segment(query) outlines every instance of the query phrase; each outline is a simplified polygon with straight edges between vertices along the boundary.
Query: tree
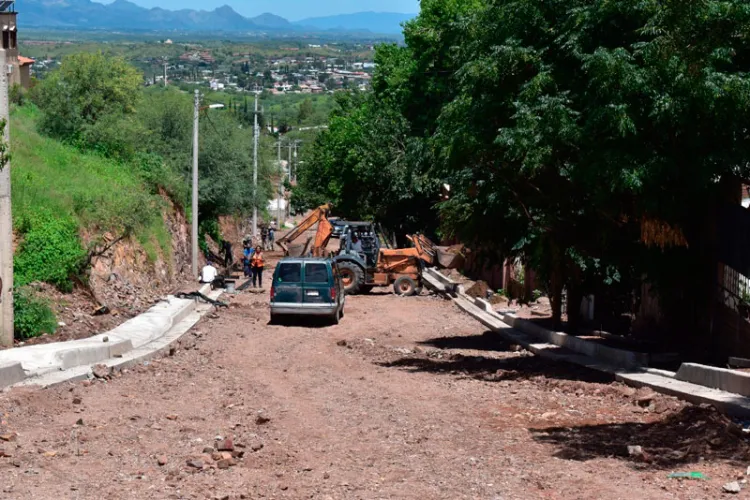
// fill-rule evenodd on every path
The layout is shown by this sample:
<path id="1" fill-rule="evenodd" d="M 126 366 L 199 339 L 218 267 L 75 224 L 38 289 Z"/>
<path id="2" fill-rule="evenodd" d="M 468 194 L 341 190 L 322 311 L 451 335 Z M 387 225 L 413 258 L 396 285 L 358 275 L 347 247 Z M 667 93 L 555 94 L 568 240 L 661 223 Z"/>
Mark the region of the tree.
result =
<path id="1" fill-rule="evenodd" d="M 93 125 L 104 116 L 129 114 L 133 112 L 138 100 L 143 79 L 142 75 L 120 57 L 100 53 L 81 53 L 68 56 L 64 59 L 59 69 L 50 73 L 35 89 L 35 99 L 42 111 L 40 126 L 43 131 L 53 136 L 65 139 L 77 139 L 87 126 Z"/>
<path id="2" fill-rule="evenodd" d="M 310 118 L 313 114 L 314 110 L 312 101 L 310 98 L 306 98 L 300 103 L 297 120 L 298 125 L 302 125 L 304 121 Z"/>

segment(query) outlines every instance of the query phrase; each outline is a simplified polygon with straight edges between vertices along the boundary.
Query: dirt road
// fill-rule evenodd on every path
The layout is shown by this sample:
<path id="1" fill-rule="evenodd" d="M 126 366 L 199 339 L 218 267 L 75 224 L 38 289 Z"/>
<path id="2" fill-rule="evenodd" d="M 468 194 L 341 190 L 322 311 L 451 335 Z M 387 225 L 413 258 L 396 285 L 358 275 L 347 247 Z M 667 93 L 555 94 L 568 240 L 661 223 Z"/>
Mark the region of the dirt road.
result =
<path id="1" fill-rule="evenodd" d="M 332 499 L 595 499 L 718 498 L 723 484 L 744 475 L 749 462 L 747 443 L 729 432 L 726 420 L 713 412 L 616 384 L 595 373 L 542 361 L 507 345 L 449 303 L 434 297 L 400 298 L 387 294 L 348 298 L 346 317 L 339 326 L 306 325 L 268 326 L 267 295 L 247 293 L 232 298 L 232 307 L 202 321 L 172 356 L 141 365 L 106 382 L 79 383 L 47 390 L 17 389 L 0 394 L 0 486 L 2 499 L 303 498 Z M 682 482 L 665 478 L 670 471 L 703 471 L 711 480 Z M 641 445 L 643 452 L 628 456 L 627 445 Z"/>

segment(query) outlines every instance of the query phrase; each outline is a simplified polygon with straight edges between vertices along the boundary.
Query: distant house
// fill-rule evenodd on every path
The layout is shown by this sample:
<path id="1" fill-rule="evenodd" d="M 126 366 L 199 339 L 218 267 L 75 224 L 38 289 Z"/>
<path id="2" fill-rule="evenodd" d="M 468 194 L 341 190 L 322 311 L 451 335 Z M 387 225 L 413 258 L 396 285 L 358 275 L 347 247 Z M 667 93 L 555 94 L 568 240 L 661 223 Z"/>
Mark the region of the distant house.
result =
<path id="1" fill-rule="evenodd" d="M 18 82 L 22 87 L 27 89 L 30 88 L 31 80 L 31 67 L 35 62 L 34 60 L 23 56 L 18 56 L 18 65 L 19 71 L 17 72 L 18 76 Z"/>
<path id="2" fill-rule="evenodd" d="M 2 29 L 2 48 L 6 51 L 7 63 L 11 68 L 9 79 L 10 85 L 18 84 L 28 88 L 30 84 L 30 67 L 35 62 L 31 59 L 19 56 L 17 42 L 17 14 L 15 10 L 14 0 L 5 0 L 0 3 L 0 26 Z"/>
<path id="3" fill-rule="evenodd" d="M 172 45 L 173 43 L 174 42 L 170 39 L 168 39 L 163 43 L 167 45 Z"/>

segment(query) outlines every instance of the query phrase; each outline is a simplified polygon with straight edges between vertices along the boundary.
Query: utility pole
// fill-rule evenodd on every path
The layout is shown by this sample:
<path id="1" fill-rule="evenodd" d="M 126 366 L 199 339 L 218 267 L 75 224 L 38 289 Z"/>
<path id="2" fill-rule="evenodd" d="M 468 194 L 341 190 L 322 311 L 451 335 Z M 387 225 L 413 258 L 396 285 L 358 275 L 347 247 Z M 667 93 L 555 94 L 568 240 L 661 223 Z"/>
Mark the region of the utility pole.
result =
<path id="1" fill-rule="evenodd" d="M 168 80 L 167 69 L 168 63 L 165 63 L 164 66 L 164 87 L 166 88 L 168 85 Z"/>
<path id="2" fill-rule="evenodd" d="M 255 110 L 254 117 L 254 139 L 253 162 L 253 197 L 254 201 L 253 206 L 253 238 L 257 238 L 258 228 L 258 214 L 257 205 L 258 201 L 257 190 L 258 168 L 258 143 L 259 137 L 258 114 L 258 92 L 256 89 L 255 96 L 255 102 L 254 106 Z"/>
<path id="3" fill-rule="evenodd" d="M 196 88 L 194 98 L 194 120 L 193 143 L 193 158 L 192 181 L 192 272 L 194 277 L 198 277 L 198 181 L 198 168 L 199 146 L 199 123 L 200 101 L 200 91 Z"/>
<path id="4" fill-rule="evenodd" d="M 10 172 L 10 162 L 0 163 L 0 346 L 11 347 L 13 343 L 13 328 L 14 324 L 13 309 L 13 260 L 12 237 L 13 231 L 12 226 Z M 10 148 L 9 122 L 8 69 L 5 50 L 0 50 L 0 119 L 5 123 L 3 140 L 7 148 Z"/>
<path id="5" fill-rule="evenodd" d="M 281 150 L 282 144 L 281 139 L 279 136 L 278 147 L 278 165 L 279 183 L 278 190 L 277 209 L 277 213 L 278 229 L 281 229 L 284 225 L 285 221 L 283 221 L 283 212 L 281 204 L 284 197 L 284 193 L 283 186 L 284 176 L 282 167 L 281 162 Z"/>

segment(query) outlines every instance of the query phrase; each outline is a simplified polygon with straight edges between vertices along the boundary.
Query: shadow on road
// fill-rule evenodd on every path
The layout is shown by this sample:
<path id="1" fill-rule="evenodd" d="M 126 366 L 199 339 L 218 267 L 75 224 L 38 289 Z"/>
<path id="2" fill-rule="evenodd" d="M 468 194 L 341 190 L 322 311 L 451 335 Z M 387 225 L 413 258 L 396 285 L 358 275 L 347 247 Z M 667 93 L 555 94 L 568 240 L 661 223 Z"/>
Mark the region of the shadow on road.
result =
<path id="1" fill-rule="evenodd" d="M 399 368 L 412 372 L 421 372 L 467 376 L 487 381 L 503 381 L 529 379 L 537 377 L 598 383 L 608 383 L 614 381 L 611 375 L 570 364 L 556 363 L 533 356 L 523 356 L 508 358 L 495 358 L 483 356 L 467 356 L 460 354 L 451 354 L 446 352 L 443 359 L 415 357 L 405 357 L 394 361 L 379 363 L 380 367 Z"/>
<path id="2" fill-rule="evenodd" d="M 492 331 L 488 331 L 481 335 L 451 336 L 453 337 L 440 337 L 419 342 L 420 345 L 426 345 L 442 349 L 457 349 L 468 350 L 491 351 L 509 351 L 510 344 L 496 333 Z"/>
<path id="3" fill-rule="evenodd" d="M 269 321 L 266 325 L 273 326 L 296 327 L 313 328 L 325 328 L 333 326 L 333 324 L 330 318 L 310 316 L 290 316 L 277 319 L 274 321 Z"/>
<path id="4" fill-rule="evenodd" d="M 644 468 L 686 470 L 686 466 L 704 461 L 723 460 L 735 464 L 744 472 L 750 453 L 750 446 L 745 438 L 738 436 L 730 420 L 710 407 L 688 406 L 679 412 L 670 415 L 656 422 L 646 424 L 636 423 L 608 424 L 574 427 L 560 427 L 541 429 L 528 429 L 536 441 L 557 446 L 556 457 L 567 460 L 585 461 L 598 458 L 617 457 L 638 463 Z M 643 455 L 629 456 L 627 445 L 642 446 Z"/>

